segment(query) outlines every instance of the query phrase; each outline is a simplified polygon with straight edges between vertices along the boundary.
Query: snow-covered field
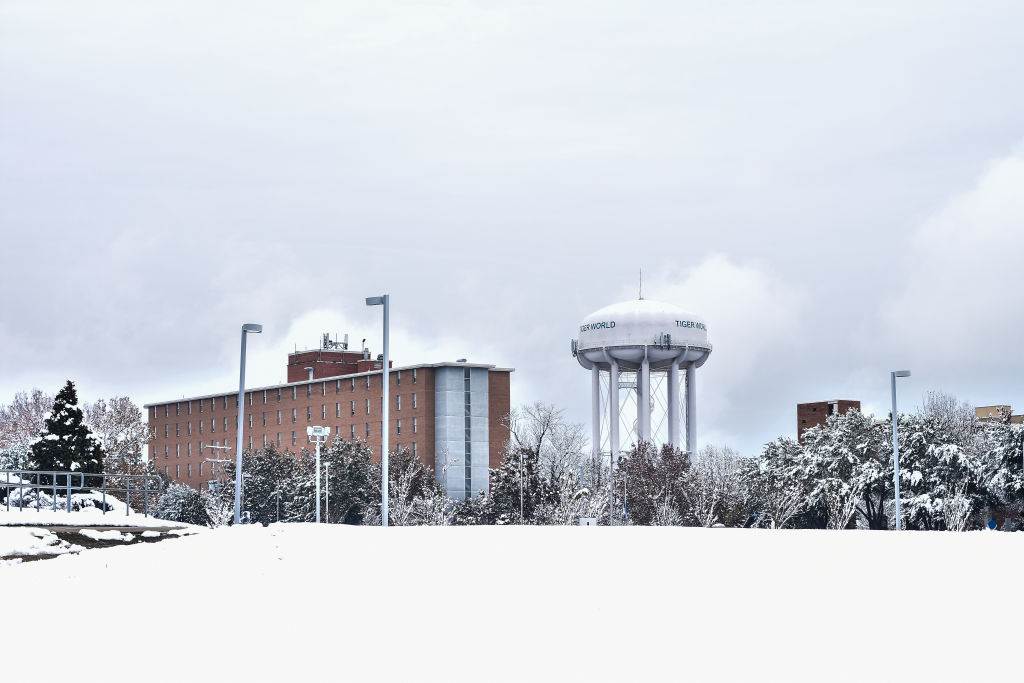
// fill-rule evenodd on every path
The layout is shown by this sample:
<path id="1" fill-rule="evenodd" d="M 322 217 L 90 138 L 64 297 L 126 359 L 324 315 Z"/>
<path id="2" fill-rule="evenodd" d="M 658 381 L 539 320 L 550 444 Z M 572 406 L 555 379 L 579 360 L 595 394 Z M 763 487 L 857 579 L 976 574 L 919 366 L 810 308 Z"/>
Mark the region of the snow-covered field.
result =
<path id="1" fill-rule="evenodd" d="M 7 616 L 4 676 L 54 668 L 47 680 L 73 671 L 75 680 L 193 680 L 302 681 L 318 674 L 328 680 L 626 681 L 661 680 L 817 681 L 1014 680 L 1019 676 L 1019 622 L 1024 600 L 1014 578 L 1024 565 L 1024 535 L 993 532 L 955 533 L 784 531 L 685 528 L 473 527 L 376 528 L 303 525 L 222 528 L 159 543 L 101 549 L 0 569 Z M 117 605 L 153 605 L 145 617 Z M 97 639 L 91 625 L 101 616 L 103 636 Z M 66 644 L 73 657 L 57 656 L 57 644 Z"/>
<path id="2" fill-rule="evenodd" d="M 23 510 L 12 508 L 8 511 L 0 504 L 0 527 L 8 525 L 76 526 L 126 526 L 130 527 L 147 526 L 162 527 L 179 525 L 179 523 L 155 518 L 151 515 L 133 512 L 127 516 L 123 507 L 105 514 L 98 508 L 86 508 L 69 513 L 59 508 L 55 512 L 50 508 L 39 509 L 27 508 Z"/>

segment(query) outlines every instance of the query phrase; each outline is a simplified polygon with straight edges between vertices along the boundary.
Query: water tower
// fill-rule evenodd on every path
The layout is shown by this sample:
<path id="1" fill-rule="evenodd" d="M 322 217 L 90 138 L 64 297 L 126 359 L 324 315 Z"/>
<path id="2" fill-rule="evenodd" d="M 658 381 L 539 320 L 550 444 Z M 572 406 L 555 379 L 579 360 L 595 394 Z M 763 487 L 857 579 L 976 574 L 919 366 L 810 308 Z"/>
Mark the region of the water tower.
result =
<path id="1" fill-rule="evenodd" d="M 695 371 L 705 363 L 712 350 L 703 318 L 670 304 L 640 299 L 605 307 L 587 316 L 579 329 L 579 338 L 572 341 L 572 352 L 582 366 L 592 373 L 592 439 L 594 454 L 618 454 L 622 447 L 641 441 L 670 444 L 691 453 L 696 449 Z M 680 403 L 681 379 L 685 375 L 685 406 Z M 685 444 L 680 441 L 680 426 L 685 418 Z M 625 432 L 625 439 L 620 438 L 620 429 Z"/>

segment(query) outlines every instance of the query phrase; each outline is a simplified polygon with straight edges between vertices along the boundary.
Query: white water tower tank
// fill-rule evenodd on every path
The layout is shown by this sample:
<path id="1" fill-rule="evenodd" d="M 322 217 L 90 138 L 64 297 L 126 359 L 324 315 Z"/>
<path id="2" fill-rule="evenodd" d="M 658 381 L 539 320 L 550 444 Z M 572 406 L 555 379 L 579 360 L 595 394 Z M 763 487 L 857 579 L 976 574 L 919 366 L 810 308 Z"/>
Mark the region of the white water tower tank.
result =
<path id="1" fill-rule="evenodd" d="M 652 442 L 662 435 L 661 441 L 692 453 L 696 447 L 695 370 L 706 362 L 712 349 L 704 319 L 675 305 L 642 299 L 607 306 L 587 316 L 579 327 L 579 337 L 572 342 L 572 352 L 582 366 L 591 372 L 593 440 L 595 454 L 608 453 L 617 456 L 621 448 L 641 441 Z M 680 440 L 681 406 L 679 398 L 681 375 L 685 375 L 685 448 Z M 624 428 L 626 441 L 620 440 L 620 428 Z"/>

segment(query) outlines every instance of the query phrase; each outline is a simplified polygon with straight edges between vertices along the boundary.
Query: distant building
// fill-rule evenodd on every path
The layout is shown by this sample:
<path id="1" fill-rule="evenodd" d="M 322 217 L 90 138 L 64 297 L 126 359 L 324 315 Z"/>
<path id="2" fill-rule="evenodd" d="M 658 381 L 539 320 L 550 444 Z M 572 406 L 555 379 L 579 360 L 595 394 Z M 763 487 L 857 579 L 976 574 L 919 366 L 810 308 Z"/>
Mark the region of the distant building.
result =
<path id="1" fill-rule="evenodd" d="M 802 443 L 804 432 L 812 427 L 824 425 L 828 416 L 834 414 L 844 414 L 850 410 L 861 411 L 861 403 L 857 400 L 836 399 L 836 400 L 802 403 L 797 405 L 797 429 L 798 440 Z"/>
<path id="2" fill-rule="evenodd" d="M 979 421 L 988 422 L 999 421 L 1008 416 L 1011 423 L 1019 424 L 1024 422 L 1024 415 L 1014 414 L 1010 405 L 995 405 L 991 406 L 975 407 L 975 416 Z"/>
<path id="3" fill-rule="evenodd" d="M 457 500 L 489 489 L 489 469 L 500 466 L 503 447 L 511 435 L 505 417 L 510 411 L 510 375 L 513 369 L 466 362 L 444 362 L 391 368 L 389 374 L 389 400 L 390 450 L 406 449 L 444 478 L 448 495 Z M 371 358 L 368 350 L 354 352 L 325 348 L 288 354 L 288 383 L 247 389 L 243 417 L 243 448 L 258 449 L 270 445 L 295 454 L 308 445 L 306 426 L 328 426 L 334 435 L 365 442 L 372 448 L 374 461 L 380 462 L 382 443 L 382 360 Z M 234 459 L 238 410 L 237 390 L 145 405 L 149 424 L 155 435 L 149 452 L 155 466 L 173 480 L 201 490 L 218 479 L 215 459 Z M 230 450 L 212 449 L 208 446 L 229 446 Z"/>

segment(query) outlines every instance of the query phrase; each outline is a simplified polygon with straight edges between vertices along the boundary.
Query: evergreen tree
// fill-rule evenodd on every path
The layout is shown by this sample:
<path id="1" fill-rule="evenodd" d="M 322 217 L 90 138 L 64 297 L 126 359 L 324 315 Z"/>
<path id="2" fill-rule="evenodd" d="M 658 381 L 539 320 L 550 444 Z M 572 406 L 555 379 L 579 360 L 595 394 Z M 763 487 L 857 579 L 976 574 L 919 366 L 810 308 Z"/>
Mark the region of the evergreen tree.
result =
<path id="1" fill-rule="evenodd" d="M 84 423 L 82 410 L 78 405 L 78 397 L 73 383 L 69 380 L 55 398 L 51 412 L 46 417 L 42 432 L 32 444 L 29 468 L 38 471 L 67 471 L 89 473 L 101 473 L 103 469 L 103 452 L 99 442 Z"/>
<path id="2" fill-rule="evenodd" d="M 520 520 L 521 501 L 523 523 L 534 523 L 537 507 L 556 502 L 552 485 L 540 475 L 540 456 L 536 450 L 522 447 L 514 447 L 505 458 L 500 467 L 491 471 L 491 493 L 490 498 L 491 516 L 495 524 L 518 524 Z"/>

